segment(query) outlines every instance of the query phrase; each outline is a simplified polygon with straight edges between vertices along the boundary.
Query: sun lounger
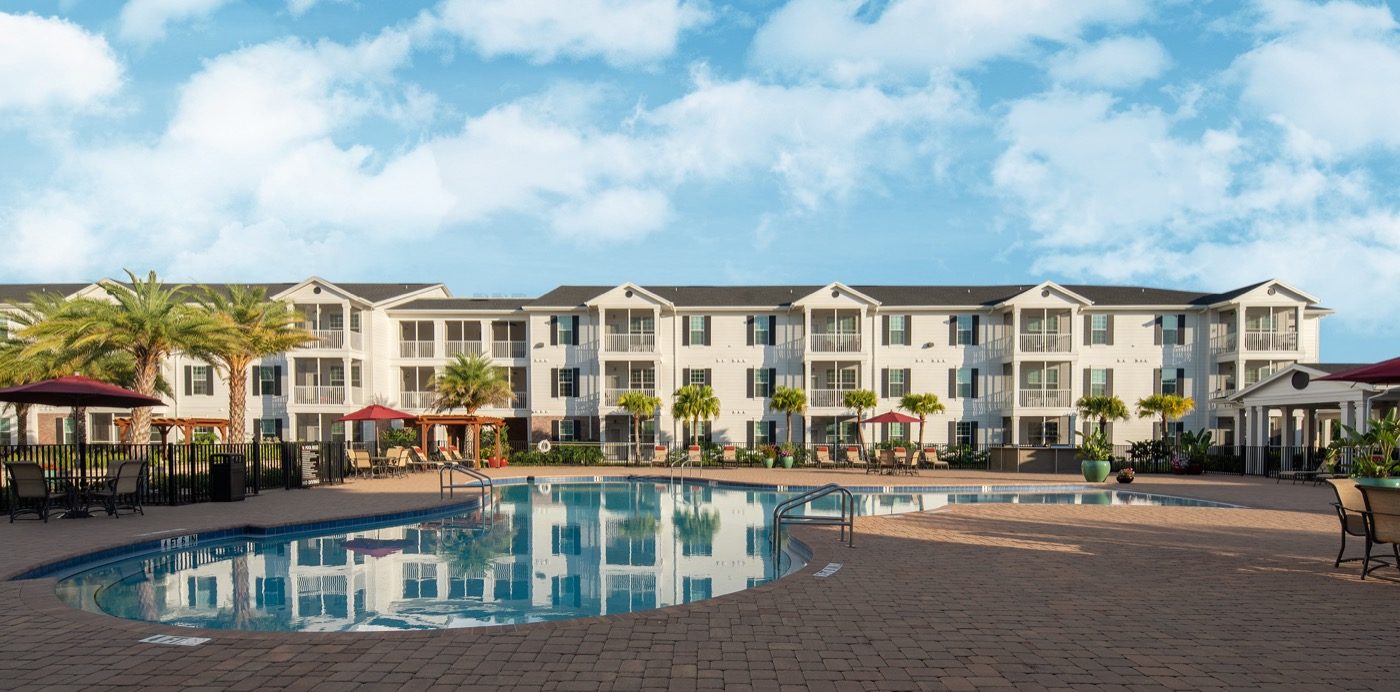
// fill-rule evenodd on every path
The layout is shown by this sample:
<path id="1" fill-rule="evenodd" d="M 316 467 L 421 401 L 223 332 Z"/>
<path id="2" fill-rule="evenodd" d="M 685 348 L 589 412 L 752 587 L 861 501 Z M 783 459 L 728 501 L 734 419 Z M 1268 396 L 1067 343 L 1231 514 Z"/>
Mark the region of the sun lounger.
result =
<path id="1" fill-rule="evenodd" d="M 868 474 L 873 470 L 870 464 L 864 459 L 858 446 L 851 445 L 845 447 L 845 460 L 848 465 L 855 468 L 864 468 Z"/>
<path id="2" fill-rule="evenodd" d="M 727 466 L 738 467 L 737 451 L 735 445 L 726 445 L 722 448 L 721 467 Z"/>
<path id="3" fill-rule="evenodd" d="M 831 458 L 829 447 L 826 445 L 817 445 L 814 451 L 817 464 L 819 468 L 834 468 L 837 466 Z"/>
<path id="4" fill-rule="evenodd" d="M 934 470 L 943 469 L 949 469 L 950 467 L 948 462 L 940 459 L 938 451 L 936 447 L 925 447 L 923 451 L 924 459 L 924 463 Z"/>

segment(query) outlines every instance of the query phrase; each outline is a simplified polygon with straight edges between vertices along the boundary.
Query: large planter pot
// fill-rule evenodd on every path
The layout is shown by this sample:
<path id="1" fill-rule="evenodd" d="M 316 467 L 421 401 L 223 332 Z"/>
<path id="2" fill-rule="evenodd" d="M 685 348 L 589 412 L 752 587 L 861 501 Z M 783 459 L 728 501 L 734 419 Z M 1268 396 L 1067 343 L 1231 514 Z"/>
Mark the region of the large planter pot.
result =
<path id="1" fill-rule="evenodd" d="M 772 456 L 764 458 L 764 464 L 766 468 L 770 469 L 774 467 L 775 460 Z"/>
<path id="2" fill-rule="evenodd" d="M 1359 477 L 1355 479 L 1356 485 L 1394 489 L 1400 489 L 1400 477 L 1372 478 Z"/>
<path id="3" fill-rule="evenodd" d="M 1204 468 L 1203 464 L 1196 462 L 1190 462 L 1186 467 L 1185 473 L 1188 475 L 1200 475 L 1204 473 Z"/>
<path id="4" fill-rule="evenodd" d="M 1129 484 L 1133 482 L 1134 478 L 1135 477 L 1117 476 L 1116 479 L 1118 483 L 1123 484 Z"/>
<path id="5" fill-rule="evenodd" d="M 1081 462 L 1081 469 L 1084 479 L 1089 482 L 1100 483 L 1104 481 L 1110 473 L 1111 469 L 1111 463 L 1107 460 L 1085 460 Z"/>
<path id="6" fill-rule="evenodd" d="M 794 461 L 794 455 L 784 455 L 782 458 L 782 464 L 785 469 L 791 469 L 793 465 Z"/>

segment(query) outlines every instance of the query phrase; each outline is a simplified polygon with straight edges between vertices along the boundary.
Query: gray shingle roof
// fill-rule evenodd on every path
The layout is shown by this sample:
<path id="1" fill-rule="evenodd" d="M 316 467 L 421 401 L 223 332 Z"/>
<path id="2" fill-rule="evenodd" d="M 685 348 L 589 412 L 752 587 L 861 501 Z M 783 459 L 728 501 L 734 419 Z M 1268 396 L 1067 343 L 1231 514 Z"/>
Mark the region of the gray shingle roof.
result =
<path id="1" fill-rule="evenodd" d="M 524 306 L 532 303 L 533 298 L 478 298 L 465 297 L 461 298 L 420 298 L 398 306 L 393 310 L 486 310 L 490 311 L 501 310 L 519 310 Z"/>
<path id="2" fill-rule="evenodd" d="M 0 284 L 0 303 L 12 304 L 28 302 L 29 296 L 34 293 L 55 293 L 66 296 L 76 292 L 90 285 L 89 283 L 52 283 L 46 284 L 31 283 L 27 284 Z"/>
<path id="3" fill-rule="evenodd" d="M 1322 371 L 1330 374 L 1334 374 L 1370 365 L 1373 363 L 1298 363 L 1299 366 L 1306 367 Z"/>

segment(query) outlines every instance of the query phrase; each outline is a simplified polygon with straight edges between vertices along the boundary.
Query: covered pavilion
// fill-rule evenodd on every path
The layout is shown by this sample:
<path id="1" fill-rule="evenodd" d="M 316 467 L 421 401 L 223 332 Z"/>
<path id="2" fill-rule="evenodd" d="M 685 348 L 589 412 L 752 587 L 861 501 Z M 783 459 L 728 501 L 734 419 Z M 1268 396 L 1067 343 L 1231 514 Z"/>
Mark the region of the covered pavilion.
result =
<path id="1" fill-rule="evenodd" d="M 503 418 L 477 415 L 428 414 L 419 416 L 411 422 L 420 428 L 420 437 L 423 450 L 428 452 L 431 432 L 437 426 L 448 428 L 448 438 L 453 440 L 452 428 L 461 427 L 463 432 L 459 439 L 472 441 L 472 455 L 476 466 L 480 468 L 480 443 L 482 427 L 491 427 L 497 431 L 493 456 L 497 457 L 501 456 L 502 430 L 506 422 Z"/>
<path id="2" fill-rule="evenodd" d="M 151 427 L 159 431 L 162 445 L 167 443 L 169 434 L 172 429 L 179 429 L 181 433 L 181 440 L 188 442 L 192 440 L 193 434 L 197 428 L 212 428 L 217 431 L 221 441 L 228 442 L 227 433 L 229 422 L 227 418 L 156 417 L 151 420 Z M 118 428 L 120 437 L 123 441 L 130 442 L 129 438 L 131 422 L 131 418 L 119 418 L 112 421 Z"/>

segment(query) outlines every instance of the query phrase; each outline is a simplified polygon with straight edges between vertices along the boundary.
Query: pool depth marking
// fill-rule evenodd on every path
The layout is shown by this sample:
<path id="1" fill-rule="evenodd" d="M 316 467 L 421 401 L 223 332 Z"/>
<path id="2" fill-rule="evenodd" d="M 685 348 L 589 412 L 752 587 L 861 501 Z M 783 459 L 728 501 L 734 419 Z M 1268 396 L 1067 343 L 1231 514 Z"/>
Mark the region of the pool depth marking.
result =
<path id="1" fill-rule="evenodd" d="M 829 563 L 827 565 L 813 575 L 814 577 L 821 578 L 830 577 L 840 570 L 844 563 Z"/>
<path id="2" fill-rule="evenodd" d="M 138 641 L 144 643 L 163 645 L 182 646 L 197 646 L 212 640 L 210 638 L 196 637 L 185 637 L 169 635 L 153 635 Z"/>

